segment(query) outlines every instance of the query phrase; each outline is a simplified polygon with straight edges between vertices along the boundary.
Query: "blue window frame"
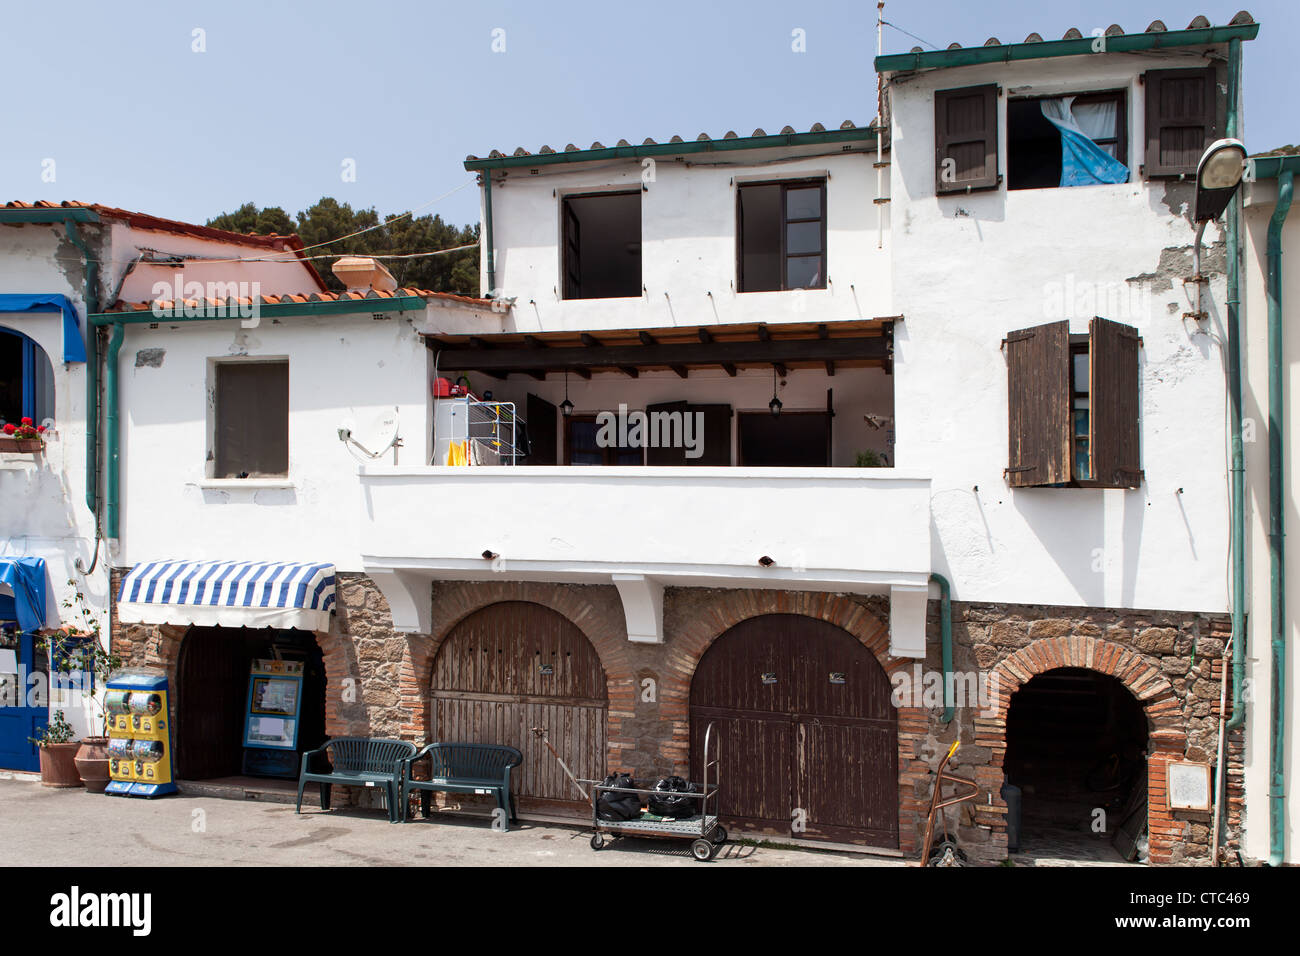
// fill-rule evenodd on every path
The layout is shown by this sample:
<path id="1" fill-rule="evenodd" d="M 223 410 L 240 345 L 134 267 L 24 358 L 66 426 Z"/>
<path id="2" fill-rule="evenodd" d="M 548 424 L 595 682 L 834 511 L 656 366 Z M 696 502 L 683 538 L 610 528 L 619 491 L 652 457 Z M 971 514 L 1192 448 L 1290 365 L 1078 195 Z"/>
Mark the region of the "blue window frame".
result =
<path id="1" fill-rule="evenodd" d="M 54 413 L 54 387 L 52 366 L 45 352 L 34 340 L 19 332 L 0 327 L 0 425 L 29 417 L 39 424 Z"/>

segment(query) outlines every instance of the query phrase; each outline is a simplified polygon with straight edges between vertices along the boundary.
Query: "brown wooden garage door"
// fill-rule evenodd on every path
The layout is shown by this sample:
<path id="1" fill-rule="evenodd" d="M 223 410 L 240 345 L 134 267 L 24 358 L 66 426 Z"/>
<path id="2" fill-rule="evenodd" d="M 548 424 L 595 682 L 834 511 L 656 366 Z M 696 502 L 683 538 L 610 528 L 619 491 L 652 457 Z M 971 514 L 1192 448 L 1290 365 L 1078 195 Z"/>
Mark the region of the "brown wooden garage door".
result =
<path id="1" fill-rule="evenodd" d="M 893 847 L 898 845 L 897 715 L 890 701 L 891 684 L 875 657 L 850 634 L 825 622 L 796 615 L 765 615 L 741 623 L 719 637 L 701 659 L 691 684 L 692 776 L 698 780 L 705 728 L 712 722 L 721 744 L 721 803 L 724 819 L 742 827 L 785 833 L 792 837 Z"/>
<path id="2" fill-rule="evenodd" d="M 523 602 L 502 602 L 477 611 L 458 624 L 443 643 L 434 662 L 432 684 L 432 740 L 508 744 L 524 753 L 523 765 L 512 772 L 512 788 L 522 808 L 567 809 L 585 805 L 549 751 L 529 732 L 532 727 L 546 727 L 553 744 L 579 779 L 603 778 L 605 765 L 607 693 L 604 672 L 596 653 L 580 629 L 565 617 L 541 605 Z"/>

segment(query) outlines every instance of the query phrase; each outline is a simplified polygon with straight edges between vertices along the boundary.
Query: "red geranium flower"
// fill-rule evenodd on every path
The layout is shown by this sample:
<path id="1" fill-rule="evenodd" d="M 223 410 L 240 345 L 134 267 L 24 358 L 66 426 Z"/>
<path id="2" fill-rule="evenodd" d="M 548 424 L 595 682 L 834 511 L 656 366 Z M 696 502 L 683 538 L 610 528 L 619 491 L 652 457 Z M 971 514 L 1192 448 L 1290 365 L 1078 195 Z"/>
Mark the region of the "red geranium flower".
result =
<path id="1" fill-rule="evenodd" d="M 41 434 L 42 434 L 46 431 L 46 427 L 43 425 L 37 427 L 37 432 Z"/>
<path id="2" fill-rule="evenodd" d="M 12 423 L 8 423 L 4 425 L 4 430 L 5 434 L 9 435 L 13 435 L 16 430 L 16 426 Z"/>
<path id="3" fill-rule="evenodd" d="M 34 423 L 32 418 L 28 417 L 22 417 L 20 423 L 23 425 L 33 425 Z"/>

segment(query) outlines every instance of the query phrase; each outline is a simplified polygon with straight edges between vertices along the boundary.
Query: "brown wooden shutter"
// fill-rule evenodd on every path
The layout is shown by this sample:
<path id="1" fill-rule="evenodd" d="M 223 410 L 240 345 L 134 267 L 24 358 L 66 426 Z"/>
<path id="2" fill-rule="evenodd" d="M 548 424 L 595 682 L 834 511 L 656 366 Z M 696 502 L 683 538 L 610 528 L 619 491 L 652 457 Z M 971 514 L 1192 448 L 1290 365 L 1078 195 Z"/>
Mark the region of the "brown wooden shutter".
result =
<path id="1" fill-rule="evenodd" d="M 524 463 L 530 465 L 555 465 L 558 461 L 558 441 L 556 417 L 557 409 L 555 405 L 529 392 L 527 399 L 526 421 L 529 441 L 529 453 Z"/>
<path id="2" fill-rule="evenodd" d="M 1050 485 L 1071 481 L 1071 434 L 1069 364 L 1069 325 L 1067 320 L 1010 332 L 1005 341 L 1008 377 L 1009 464 L 1006 476 L 1011 487 Z"/>
<path id="3" fill-rule="evenodd" d="M 1137 488 L 1144 477 L 1140 465 L 1140 373 L 1138 351 L 1140 339 L 1136 328 L 1098 317 L 1090 322 L 1090 447 L 1092 455 L 1092 475 L 1098 486 L 1114 488 Z"/>
<path id="4" fill-rule="evenodd" d="M 684 447 L 649 447 L 645 448 L 645 460 L 647 465 L 666 466 L 680 466 L 687 463 Z M 658 413 L 671 413 L 675 412 L 684 415 L 688 409 L 687 403 L 680 402 L 665 403 L 646 406 L 646 412 L 648 417 Z M 647 423 L 647 433 L 644 438 L 649 441 L 649 423 Z"/>
<path id="5" fill-rule="evenodd" d="M 1146 141 L 1145 172 L 1148 177 L 1164 177 L 1195 174 L 1198 162 L 1206 147 L 1218 137 L 1218 92 L 1214 67 L 1148 71 L 1144 76 L 1146 91 Z"/>
<path id="6" fill-rule="evenodd" d="M 247 362 L 216 365 L 215 474 L 216 478 L 267 475 L 286 475 L 288 471 L 288 422 L 289 370 L 287 362 Z"/>
<path id="7" fill-rule="evenodd" d="M 936 190 L 938 194 L 993 188 L 999 184 L 998 167 L 997 84 L 989 84 L 935 92 Z"/>

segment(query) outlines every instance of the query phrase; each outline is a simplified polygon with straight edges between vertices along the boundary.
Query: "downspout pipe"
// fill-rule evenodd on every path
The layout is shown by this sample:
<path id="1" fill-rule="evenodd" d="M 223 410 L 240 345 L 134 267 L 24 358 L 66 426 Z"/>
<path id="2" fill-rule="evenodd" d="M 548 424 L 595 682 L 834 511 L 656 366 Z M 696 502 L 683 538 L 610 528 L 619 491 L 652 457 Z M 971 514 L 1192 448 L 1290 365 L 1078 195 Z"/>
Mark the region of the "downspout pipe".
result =
<path id="1" fill-rule="evenodd" d="M 497 297 L 495 273 L 495 249 L 493 235 L 492 192 L 492 169 L 485 169 L 481 172 L 484 194 L 484 222 L 486 245 L 486 266 L 488 286 L 484 297 L 493 298 Z"/>
<path id="2" fill-rule="evenodd" d="M 952 626 L 951 613 L 950 584 L 943 575 L 932 572 L 929 579 L 939 586 L 940 594 L 940 620 L 941 630 L 944 707 L 942 719 L 945 724 L 951 723 L 955 714 L 955 691 L 953 675 Z"/>
<path id="3" fill-rule="evenodd" d="M 113 323 L 106 356 L 105 395 L 106 412 L 105 417 L 106 472 L 105 493 L 105 536 L 111 542 L 116 542 L 119 536 L 119 438 L 120 434 L 119 413 L 118 372 L 119 356 L 124 337 L 124 326 L 121 322 Z"/>
<path id="4" fill-rule="evenodd" d="M 1233 687 L 1232 715 L 1226 729 L 1230 731 L 1245 726 L 1244 688 L 1246 653 L 1245 613 L 1246 599 L 1245 567 L 1246 555 L 1244 455 L 1242 433 L 1241 339 L 1240 320 L 1240 242 L 1239 229 L 1241 200 L 1239 191 L 1233 198 L 1227 210 L 1227 303 L 1228 373 L 1230 416 L 1230 478 L 1232 607 L 1231 611 Z M 1241 67 L 1241 40 L 1233 39 L 1229 45 L 1226 135 L 1231 138 L 1239 138 L 1238 107 Z"/>
<path id="5" fill-rule="evenodd" d="M 1285 856 L 1285 743 L 1286 649 L 1284 511 L 1286 500 L 1284 486 L 1284 365 L 1282 313 L 1282 230 L 1292 202 L 1294 173 L 1285 168 L 1278 175 L 1278 196 L 1267 232 L 1267 300 L 1269 416 L 1269 538 L 1271 606 L 1270 776 L 1269 797 L 1270 838 L 1270 866 L 1282 866 Z"/>

